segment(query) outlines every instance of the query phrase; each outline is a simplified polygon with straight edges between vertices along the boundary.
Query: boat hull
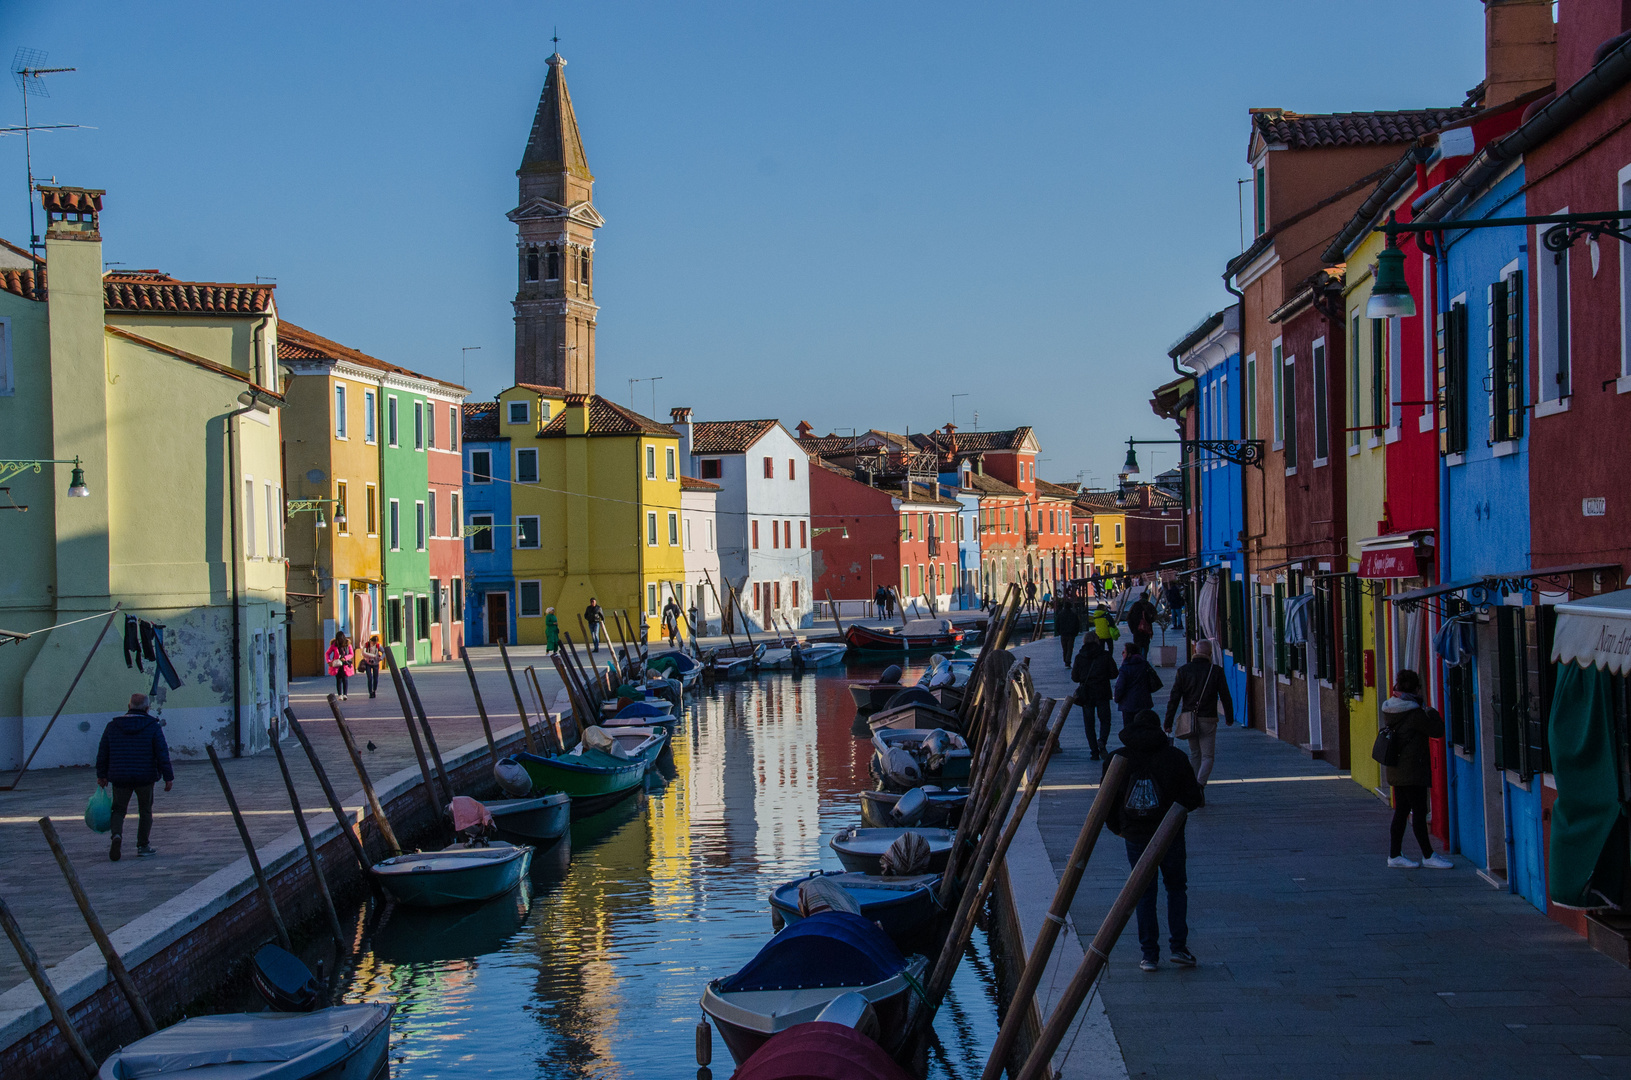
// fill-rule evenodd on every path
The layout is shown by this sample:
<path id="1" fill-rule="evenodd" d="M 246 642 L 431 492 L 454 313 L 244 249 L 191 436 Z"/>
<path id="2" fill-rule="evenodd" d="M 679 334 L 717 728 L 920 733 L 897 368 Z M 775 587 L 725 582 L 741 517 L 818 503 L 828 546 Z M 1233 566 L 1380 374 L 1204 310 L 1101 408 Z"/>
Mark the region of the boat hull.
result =
<path id="1" fill-rule="evenodd" d="M 536 790 L 564 792 L 572 798 L 571 817 L 576 819 L 602 810 L 634 792 L 642 783 L 648 769 L 666 742 L 665 738 L 654 751 L 614 767 L 591 766 L 574 762 L 571 755 L 547 757 L 525 753 L 515 755 L 516 760 L 526 769 Z"/>
<path id="2" fill-rule="evenodd" d="M 571 814 L 571 798 L 563 792 L 538 797 L 510 800 L 491 801 L 484 804 L 492 815 L 501 837 L 517 840 L 541 848 L 554 844 L 563 836 L 569 827 Z"/>
<path id="3" fill-rule="evenodd" d="M 904 654 L 953 650 L 959 646 L 964 636 L 962 631 L 924 635 L 912 635 L 881 632 L 864 626 L 852 625 L 846 631 L 846 639 L 851 651 L 862 653 Z"/>
<path id="4" fill-rule="evenodd" d="M 185 1080 L 190 1077 L 206 1078 L 225 1073 L 246 1080 L 275 1076 L 276 1080 L 374 1080 L 385 1075 L 387 1068 L 392 1004 L 342 1006 L 306 1014 L 218 1014 L 188 1019 L 117 1050 L 105 1060 L 97 1074 L 98 1080 L 129 1080 L 133 1076 L 151 1077 L 155 1080 Z M 298 1038 L 290 1041 L 295 1056 L 261 1062 L 232 1063 L 228 1054 L 220 1062 L 153 1071 L 154 1057 L 168 1054 L 177 1034 L 186 1036 L 185 1045 L 176 1049 L 190 1057 L 198 1057 L 200 1039 L 207 1039 L 209 1030 L 224 1024 L 249 1031 L 249 1037 L 262 1030 L 276 1031 L 304 1019 L 319 1021 L 338 1012 L 348 1023 L 348 1030 L 335 1039 L 318 1046 L 300 1045 Z M 222 1049 L 234 1050 L 244 1037 L 239 1029 L 236 1043 L 232 1034 L 223 1033 Z"/>
<path id="5" fill-rule="evenodd" d="M 528 870 L 534 850 L 531 846 L 501 843 L 482 848 L 466 848 L 458 846 L 437 852 L 397 856 L 375 864 L 370 874 L 392 898 L 402 905 L 417 907 L 442 907 L 483 901 L 503 894 L 516 886 Z"/>
<path id="6" fill-rule="evenodd" d="M 879 878 L 847 872 L 828 872 L 825 876 L 836 880 L 858 903 L 863 917 L 876 923 L 897 943 L 919 941 L 932 930 L 943 911 L 935 898 L 939 877 L 931 874 L 908 878 Z M 799 911 L 799 886 L 809 878 L 787 882 L 772 891 L 770 901 L 775 916 L 779 916 L 781 923 L 790 925 L 804 918 Z"/>
<path id="7" fill-rule="evenodd" d="M 945 870 L 956 837 L 950 829 L 915 827 L 909 828 L 892 828 L 850 829 L 836 835 L 829 844 L 846 870 L 866 874 L 882 874 L 881 857 L 892 842 L 905 832 L 917 832 L 929 843 L 931 855 L 927 872 L 939 874 Z"/>
<path id="8" fill-rule="evenodd" d="M 870 713 L 885 708 L 894 695 L 906 688 L 897 683 L 889 684 L 873 683 L 851 683 L 849 690 L 858 711 Z"/>
<path id="9" fill-rule="evenodd" d="M 968 796 L 966 792 L 930 794 L 922 819 L 917 824 L 921 826 L 955 828 L 960 821 Z M 904 793 L 898 792 L 862 791 L 860 797 L 862 822 L 866 826 L 872 828 L 890 828 L 899 826 L 892 816 L 893 809 Z"/>
<path id="10" fill-rule="evenodd" d="M 956 714 L 938 706 L 920 702 L 911 702 L 873 714 L 868 723 L 873 731 L 886 728 L 901 730 L 917 729 L 932 730 L 938 728 L 961 734 L 961 721 Z"/>

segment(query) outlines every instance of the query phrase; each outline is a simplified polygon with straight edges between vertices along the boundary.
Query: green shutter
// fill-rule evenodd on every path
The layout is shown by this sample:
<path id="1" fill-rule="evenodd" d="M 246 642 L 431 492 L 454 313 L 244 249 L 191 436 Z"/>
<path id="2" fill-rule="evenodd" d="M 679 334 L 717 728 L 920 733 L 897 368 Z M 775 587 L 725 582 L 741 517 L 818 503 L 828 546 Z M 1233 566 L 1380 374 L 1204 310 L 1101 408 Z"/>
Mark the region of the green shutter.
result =
<path id="1" fill-rule="evenodd" d="M 1344 692 L 1351 698 L 1360 698 L 1363 693 L 1363 665 L 1361 645 L 1362 625 L 1358 579 L 1354 574 L 1346 574 L 1339 579 L 1341 585 L 1341 603 L 1343 627 L 1342 678 Z"/>
<path id="2" fill-rule="evenodd" d="M 1245 599 L 1244 582 L 1230 579 L 1228 585 L 1231 647 L 1236 662 L 1244 666 L 1249 666 L 1247 639 L 1247 613 Z"/>
<path id="3" fill-rule="evenodd" d="M 1523 647 L 1523 613 L 1521 609 L 1503 605 L 1495 608 L 1498 644 L 1497 655 L 1497 686 L 1495 704 L 1495 765 L 1498 769 L 1522 773 L 1523 755 L 1520 717 L 1523 709 L 1520 666 L 1526 662 Z"/>

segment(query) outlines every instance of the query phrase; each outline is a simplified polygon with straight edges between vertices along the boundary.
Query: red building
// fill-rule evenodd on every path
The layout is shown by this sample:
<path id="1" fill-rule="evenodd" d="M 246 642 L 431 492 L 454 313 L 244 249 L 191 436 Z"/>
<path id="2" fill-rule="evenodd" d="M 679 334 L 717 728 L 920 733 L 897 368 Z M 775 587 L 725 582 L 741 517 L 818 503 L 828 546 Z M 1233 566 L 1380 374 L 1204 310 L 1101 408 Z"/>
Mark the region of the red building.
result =
<path id="1" fill-rule="evenodd" d="M 879 586 L 893 587 L 907 609 L 945 611 L 956 583 L 959 502 L 938 495 L 935 476 L 902 472 L 900 454 L 879 457 L 880 466 L 896 466 L 894 472 L 855 470 L 813 457 L 810 472 L 810 507 L 814 534 L 812 575 L 817 599 L 871 600 Z"/>

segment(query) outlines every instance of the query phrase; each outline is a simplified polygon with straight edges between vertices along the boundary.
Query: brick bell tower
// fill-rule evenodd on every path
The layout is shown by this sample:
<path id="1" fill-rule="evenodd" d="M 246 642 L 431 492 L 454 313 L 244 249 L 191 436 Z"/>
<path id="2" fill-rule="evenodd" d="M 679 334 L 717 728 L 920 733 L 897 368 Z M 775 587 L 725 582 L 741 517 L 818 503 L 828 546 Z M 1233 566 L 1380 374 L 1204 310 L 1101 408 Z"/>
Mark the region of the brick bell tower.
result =
<path id="1" fill-rule="evenodd" d="M 594 232 L 604 223 L 592 204 L 593 183 L 564 75 L 565 61 L 557 52 L 547 60 L 549 69 L 518 175 L 519 205 L 506 216 L 517 225 L 518 286 L 515 301 L 515 381 L 559 387 L 571 394 L 595 392 L 595 330 L 598 308 L 593 299 Z"/>

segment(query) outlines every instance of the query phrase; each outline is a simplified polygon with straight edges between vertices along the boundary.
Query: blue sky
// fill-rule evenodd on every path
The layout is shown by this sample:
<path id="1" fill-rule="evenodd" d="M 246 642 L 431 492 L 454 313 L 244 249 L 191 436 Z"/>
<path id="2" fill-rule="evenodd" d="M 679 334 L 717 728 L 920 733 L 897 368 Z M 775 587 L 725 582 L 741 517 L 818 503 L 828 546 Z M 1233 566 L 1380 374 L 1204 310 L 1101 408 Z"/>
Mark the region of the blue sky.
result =
<path id="1" fill-rule="evenodd" d="M 656 415 L 690 404 L 700 420 L 772 416 L 826 431 L 873 427 L 920 430 L 944 424 L 1037 428 L 1045 478 L 1111 483 L 1127 437 L 1171 434 L 1148 410 L 1149 389 L 1172 376 L 1165 349 L 1202 316 L 1228 302 L 1219 273 L 1240 245 L 1236 180 L 1246 175 L 1247 108 L 1273 105 L 1308 112 L 1456 105 L 1482 77 L 1482 9 L 1470 0 L 968 4 L 89 3 L 6 0 L 0 4 L 0 60 L 27 45 L 78 72 L 54 77 L 32 120 L 94 127 L 35 137 L 36 174 L 106 190 L 105 258 L 203 281 L 275 278 L 283 317 L 398 364 L 458 380 L 461 346 L 472 346 L 467 385 L 484 398 L 512 381 L 515 176 L 557 27 L 605 225 L 597 237 L 598 391 L 628 405 L 631 379 L 655 377 Z M 19 243 L 27 232 L 22 139 L 0 138 L 0 235 Z M 20 94 L 0 86 L 0 125 L 21 122 Z M 651 413 L 653 384 L 642 383 L 631 402 Z M 1141 453 L 1147 472 L 1176 456 Z"/>

